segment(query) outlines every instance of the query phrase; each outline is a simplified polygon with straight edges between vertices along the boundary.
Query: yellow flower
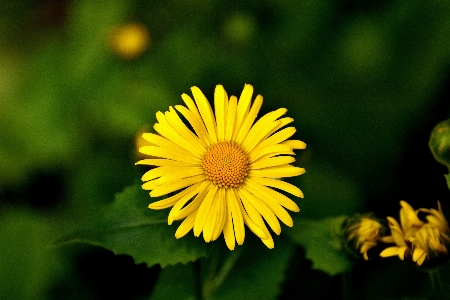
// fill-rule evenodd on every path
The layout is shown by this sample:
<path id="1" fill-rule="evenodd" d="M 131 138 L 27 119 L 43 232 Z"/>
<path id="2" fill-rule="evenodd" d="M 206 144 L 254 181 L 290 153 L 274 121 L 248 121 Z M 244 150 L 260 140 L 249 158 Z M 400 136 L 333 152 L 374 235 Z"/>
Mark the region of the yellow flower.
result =
<path id="1" fill-rule="evenodd" d="M 411 260 L 421 267 L 426 262 L 435 263 L 439 260 L 446 258 L 448 253 L 447 248 L 450 244 L 450 229 L 443 213 L 440 203 L 438 201 L 438 210 L 422 208 L 418 210 L 414 210 L 407 202 L 401 200 L 400 221 L 400 225 L 395 219 L 388 217 L 389 226 L 391 230 L 391 235 L 386 237 L 382 238 L 383 242 L 396 244 L 396 246 L 388 247 L 379 254 L 383 257 L 397 256 L 402 260 L 406 258 Z M 419 212 L 426 214 L 425 221 L 420 220 L 418 216 Z"/>
<path id="2" fill-rule="evenodd" d="M 368 255 L 368 251 L 373 248 L 376 247 L 383 233 L 384 229 L 383 225 L 374 217 L 370 214 L 366 215 L 360 215 L 358 214 L 350 218 L 345 228 L 345 231 L 347 235 L 347 244 L 349 244 L 351 250 L 355 249 L 359 251 L 359 254 L 362 254 L 364 259 L 367 260 L 369 259 Z"/>
<path id="3" fill-rule="evenodd" d="M 280 220 L 288 226 L 293 226 L 293 220 L 285 209 L 298 213 L 299 209 L 295 202 L 273 188 L 287 192 L 298 197 L 303 197 L 301 190 L 291 184 L 284 182 L 279 178 L 302 175 L 306 170 L 290 165 L 296 160 L 290 155 L 295 155 L 293 149 L 304 149 L 307 144 L 298 140 L 288 140 L 296 131 L 294 127 L 282 128 L 294 120 L 287 117 L 281 118 L 287 111 L 284 107 L 268 113 L 255 122 L 263 100 L 262 96 L 258 95 L 251 106 L 253 86 L 246 84 L 239 99 L 234 96 L 228 97 L 222 85 L 217 85 L 214 94 L 214 112 L 204 94 L 195 86 L 191 88 L 195 100 L 186 94 L 181 95 L 186 106 L 178 105 L 164 113 L 160 112 L 156 114 L 157 122 L 153 127 L 158 134 L 144 133 L 143 138 L 154 145 L 141 147 L 139 151 L 154 158 L 145 159 L 136 163 L 157 167 L 143 174 L 143 189 L 150 190 L 150 197 L 164 196 L 176 192 L 169 197 L 148 205 L 152 209 L 163 209 L 172 207 L 168 217 L 169 226 L 176 220 L 183 220 L 175 234 L 175 238 L 181 238 L 192 229 L 196 237 L 203 233 L 204 241 L 209 242 L 215 240 L 223 233 L 226 244 L 232 251 L 235 247 L 235 242 L 243 244 L 245 236 L 245 224 L 268 248 L 274 248 L 274 243 L 265 223 L 278 235 L 281 231 Z M 184 124 L 177 111 L 189 122 L 190 128 Z"/>
<path id="4" fill-rule="evenodd" d="M 124 59 L 133 59 L 138 57 L 142 55 L 147 49 L 150 43 L 150 35 L 148 29 L 144 25 L 137 23 L 129 23 L 113 29 L 109 37 L 109 44 L 113 52 L 119 56 Z"/>

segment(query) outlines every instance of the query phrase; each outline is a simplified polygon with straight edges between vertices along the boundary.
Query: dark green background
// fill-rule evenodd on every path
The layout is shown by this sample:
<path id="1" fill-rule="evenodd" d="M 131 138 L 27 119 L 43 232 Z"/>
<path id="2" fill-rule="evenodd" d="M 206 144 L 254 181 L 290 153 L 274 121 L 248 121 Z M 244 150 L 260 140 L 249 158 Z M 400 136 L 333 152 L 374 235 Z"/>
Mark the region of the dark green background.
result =
<path id="1" fill-rule="evenodd" d="M 96 1 L 18 0 L 1 2 L 0 8 L 0 299 L 107 299 L 121 294 L 127 299 L 147 299 L 159 273 L 159 267 L 135 266 L 130 256 L 114 256 L 110 251 L 88 246 L 46 248 L 55 239 L 81 224 L 97 219 L 116 194 L 140 178 L 142 171 L 135 166 L 134 137 L 141 126 L 155 122 L 155 112 L 182 103 L 180 95 L 196 84 L 211 100 L 215 84 L 223 84 L 229 94 L 239 95 L 245 83 L 253 84 L 256 93 L 264 96 L 263 113 L 285 106 L 297 129 L 295 137 L 308 143 L 307 150 L 297 153 L 297 165 L 307 168 L 306 174 L 290 181 L 304 190 L 305 198 L 298 201 L 302 211 L 295 217 L 317 219 L 373 210 L 379 217 L 398 216 L 399 200 L 406 200 L 415 207 L 436 207 L 437 199 L 448 209 L 449 194 L 443 174 L 447 169 L 435 162 L 427 147 L 428 136 L 435 124 L 450 117 L 450 5 L 449 1 L 330 0 L 216 1 L 197 0 L 145 1 Z M 313 270 L 300 247 L 289 266 L 280 299 L 329 299 L 328 286 L 335 300 L 346 294 L 342 281 L 351 292 L 350 299 L 419 299 L 430 290 L 426 273 L 394 259 L 357 262 L 350 275 L 331 277 L 320 271 Z M 114 55 L 106 42 L 112 27 L 138 21 L 148 28 L 151 38 L 149 49 L 139 58 L 128 61 Z M 450 272 L 447 267 L 443 271 L 444 288 L 449 288 Z"/>

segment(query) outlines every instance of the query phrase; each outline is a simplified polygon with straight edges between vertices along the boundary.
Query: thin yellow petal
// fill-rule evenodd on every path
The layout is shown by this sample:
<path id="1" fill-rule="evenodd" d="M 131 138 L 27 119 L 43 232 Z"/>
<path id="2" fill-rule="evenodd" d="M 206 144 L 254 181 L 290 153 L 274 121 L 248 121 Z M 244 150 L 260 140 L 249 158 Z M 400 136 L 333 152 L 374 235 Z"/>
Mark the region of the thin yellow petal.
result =
<path id="1" fill-rule="evenodd" d="M 267 134 L 280 125 L 281 121 L 276 121 L 278 118 L 287 112 L 287 109 L 283 108 L 268 113 L 261 117 L 252 127 L 249 132 L 247 136 L 242 143 L 242 147 L 245 151 L 250 152 Z"/>
<path id="2" fill-rule="evenodd" d="M 222 85 L 217 85 L 215 89 L 214 98 L 215 115 L 216 119 L 217 127 L 217 137 L 219 142 L 225 141 L 225 133 L 226 123 L 227 111 L 228 97 Z"/>
<path id="3" fill-rule="evenodd" d="M 235 140 L 240 128 L 241 128 L 241 124 L 242 124 L 249 111 L 253 92 L 253 88 L 254 87 L 249 84 L 245 84 L 237 105 L 237 112 L 234 126 L 233 135 L 231 140 L 233 141 Z"/>
<path id="4" fill-rule="evenodd" d="M 255 100 L 248 114 L 243 121 L 235 140 L 237 143 L 241 144 L 242 142 L 246 137 L 249 132 L 250 129 L 253 124 L 262 105 L 263 101 L 263 97 L 259 94 L 255 99 Z"/>
<path id="5" fill-rule="evenodd" d="M 151 197 L 156 197 L 164 195 L 178 190 L 194 184 L 202 181 L 206 179 L 204 175 L 198 175 L 196 176 L 187 178 L 174 182 L 172 182 L 159 186 L 153 190 L 150 194 Z"/>
<path id="6" fill-rule="evenodd" d="M 176 181 L 190 177 L 191 177 L 204 174 L 204 169 L 200 167 L 191 167 L 189 168 L 179 168 L 175 171 L 169 174 L 164 175 L 159 178 L 156 183 L 159 185 L 161 185 Z"/>
<path id="7" fill-rule="evenodd" d="M 246 184 L 242 187 L 245 189 L 255 196 L 255 198 L 266 205 L 284 224 L 290 227 L 294 226 L 293 225 L 293 221 L 291 217 L 287 211 L 279 204 L 271 199 L 268 199 L 266 195 L 260 190 L 262 189 L 256 189 L 251 186 L 247 184 Z"/>
<path id="8" fill-rule="evenodd" d="M 211 208 L 207 216 L 207 219 L 205 224 L 203 228 L 203 235 L 205 242 L 209 243 L 212 239 L 213 234 L 217 225 L 218 212 L 219 208 L 219 200 L 217 196 L 218 196 L 219 192 L 217 192 L 212 204 Z"/>
<path id="9" fill-rule="evenodd" d="M 167 159 L 144 159 L 135 163 L 135 165 L 142 165 L 161 166 L 167 166 L 186 167 L 191 167 L 192 165 L 193 164 L 178 161 Z"/>
<path id="10" fill-rule="evenodd" d="M 401 247 L 397 247 L 393 246 L 395 247 L 389 247 L 385 249 L 379 254 L 381 257 L 385 257 L 398 256 L 400 251 L 399 252 L 400 248 Z"/>
<path id="11" fill-rule="evenodd" d="M 275 144 L 277 145 L 273 145 L 257 149 L 257 151 L 253 151 L 250 153 L 249 160 L 252 163 L 262 157 L 271 157 L 274 155 L 295 155 L 292 148 L 286 145 L 280 144 Z"/>
<path id="12" fill-rule="evenodd" d="M 145 173 L 141 178 L 142 181 L 148 181 L 177 171 L 181 169 L 184 169 L 184 166 L 183 168 L 175 166 L 165 166 L 163 167 L 158 167 L 150 170 Z M 191 168 L 187 168 L 185 169 L 189 169 Z"/>
<path id="13" fill-rule="evenodd" d="M 218 201 L 219 199 L 218 205 L 219 205 L 218 209 L 218 213 L 217 224 L 215 229 L 211 240 L 213 241 L 217 239 L 219 237 L 223 230 L 225 225 L 227 211 L 226 198 L 225 199 L 226 191 L 225 189 L 219 189 L 218 194 Z"/>
<path id="14" fill-rule="evenodd" d="M 292 148 L 293 149 L 305 149 L 307 145 L 303 141 L 297 140 L 288 140 L 281 143 L 284 145 L 286 145 Z"/>
<path id="15" fill-rule="evenodd" d="M 211 139 L 213 143 L 217 143 L 216 122 L 213 113 L 212 109 L 207 99 L 201 90 L 198 87 L 194 86 L 191 89 L 197 106 L 203 121 L 205 125 Z"/>
<path id="16" fill-rule="evenodd" d="M 204 199 L 200 205 L 194 225 L 194 234 L 197 238 L 199 236 L 203 229 L 207 220 L 208 215 L 211 209 L 218 187 L 214 184 L 211 189 L 208 192 Z"/>
<path id="17" fill-rule="evenodd" d="M 184 206 L 184 205 L 188 202 L 195 196 L 201 192 L 202 190 L 206 185 L 206 181 L 204 181 L 195 184 L 189 187 L 190 192 L 186 194 L 181 198 L 180 198 L 177 202 L 172 208 L 169 214 L 168 219 L 168 224 L 171 225 L 174 220 L 178 220 L 183 218 L 175 218 L 175 217 Z M 195 209 L 191 210 L 194 211 Z"/>
<path id="18" fill-rule="evenodd" d="M 291 156 L 276 156 L 278 157 L 274 157 L 266 159 L 258 160 L 250 164 L 250 169 L 261 169 L 273 167 L 276 167 L 286 165 L 295 162 L 295 158 Z"/>
<path id="19" fill-rule="evenodd" d="M 195 219 L 197 214 L 197 210 L 196 210 L 185 219 L 180 225 L 177 230 L 175 234 L 175 237 L 178 239 L 186 235 L 193 227 Z"/>
<path id="20" fill-rule="evenodd" d="M 225 225 L 223 229 L 223 235 L 227 246 L 230 250 L 234 250 L 235 248 L 235 236 L 233 228 L 232 219 L 232 215 L 231 210 L 228 205 L 228 200 L 227 202 L 227 208 Z"/>
<path id="21" fill-rule="evenodd" d="M 267 138 L 263 140 L 251 151 L 250 150 L 249 156 L 252 156 L 254 152 L 258 152 L 267 147 L 278 144 L 286 140 L 292 136 L 296 131 L 297 130 L 293 127 L 288 127 L 284 129 L 275 133 Z"/>
<path id="22" fill-rule="evenodd" d="M 304 195 L 302 191 L 297 187 L 291 184 L 281 180 L 268 178 L 260 177 L 255 177 L 250 179 L 264 186 L 268 186 L 276 188 L 282 190 L 300 198 L 304 198 Z"/>
<path id="23" fill-rule="evenodd" d="M 250 178 L 255 177 L 280 178 L 283 177 L 290 177 L 297 176 L 301 175 L 305 173 L 305 169 L 303 168 L 296 167 L 289 165 L 286 166 L 281 166 L 273 167 L 262 169 L 254 170 L 250 170 L 248 175 Z"/>
<path id="24" fill-rule="evenodd" d="M 139 148 L 139 152 L 140 152 L 147 155 L 158 157 L 165 158 L 172 160 L 196 165 L 200 165 L 201 164 L 201 160 L 199 158 L 192 155 L 188 155 L 181 153 L 176 150 L 172 149 L 164 148 L 156 146 L 146 146 Z"/>
<path id="25" fill-rule="evenodd" d="M 258 211 L 266 221 L 274 232 L 278 235 L 281 233 L 281 228 L 280 223 L 279 223 L 277 218 L 270 208 L 268 207 L 261 201 L 248 191 L 245 189 L 240 189 L 239 191 L 239 195 L 241 199 L 245 198 Z"/>
<path id="26" fill-rule="evenodd" d="M 176 105 L 175 107 L 186 119 L 190 124 L 194 130 L 200 141 L 203 147 L 207 148 L 211 143 L 210 139 L 203 122 L 201 118 L 200 117 L 196 117 L 190 110 L 185 107 L 181 105 Z"/>
<path id="27" fill-rule="evenodd" d="M 238 245 L 242 245 L 244 241 L 245 237 L 245 230 L 243 217 L 241 211 L 240 211 L 238 202 L 239 200 L 237 197 L 234 189 L 230 189 L 230 190 L 227 194 L 228 207 L 231 209 L 233 220 L 234 229 L 236 240 L 238 244 Z"/>
<path id="28" fill-rule="evenodd" d="M 152 190 L 159 186 L 158 185 L 156 181 L 157 180 L 146 181 L 142 186 L 142 189 L 147 190 Z"/>
<path id="29" fill-rule="evenodd" d="M 153 125 L 154 130 L 166 138 L 171 140 L 174 143 L 178 145 L 186 152 L 196 157 L 197 157 L 201 158 L 204 153 L 204 151 L 202 151 L 193 146 L 190 142 L 186 140 L 180 135 L 169 125 L 170 126 L 165 126 L 158 123 L 157 123 Z"/>
<path id="30" fill-rule="evenodd" d="M 171 106 L 170 109 L 169 107 L 170 112 L 166 113 L 166 118 L 169 123 L 176 132 L 182 137 L 191 145 L 201 152 L 201 156 L 206 150 L 206 149 L 202 144 L 200 139 L 185 125 L 176 112 Z"/>
<path id="31" fill-rule="evenodd" d="M 208 141 L 208 145 L 209 145 L 214 141 L 212 141 L 204 122 L 197 107 L 191 97 L 186 94 L 182 94 L 182 98 L 189 110 L 193 115 L 195 120 L 197 121 L 198 120 L 200 124 L 199 124 L 202 128 L 203 126 L 203 131 L 206 133 Z"/>
<path id="32" fill-rule="evenodd" d="M 268 232 L 267 228 L 264 229 L 266 229 L 265 231 L 258 226 L 249 216 L 245 210 L 242 203 L 240 199 L 239 198 L 237 202 L 238 202 L 242 216 L 243 216 L 244 222 L 253 233 L 261 239 L 267 239 L 270 234 L 268 236 L 264 231 Z M 261 216 L 256 212 L 259 217 L 260 219 L 261 217 L 261 222 L 263 222 Z"/>
<path id="33" fill-rule="evenodd" d="M 167 138 L 166 137 L 151 133 L 145 133 L 141 136 L 146 140 L 157 146 L 164 148 L 175 150 L 185 155 L 191 155 L 191 153 L 187 150 L 181 147 L 174 142 L 177 142 L 171 139 Z M 159 124 L 155 124 L 156 127 L 164 127 L 163 125 Z"/>
<path id="34" fill-rule="evenodd" d="M 179 220 L 184 218 L 190 214 L 198 208 L 203 201 L 209 190 L 211 186 L 212 185 L 210 181 L 203 181 L 200 187 L 198 188 L 199 192 L 196 196 L 189 204 L 184 207 L 179 208 L 179 211 L 175 210 L 173 211 L 172 216 L 174 220 Z M 178 205 L 177 208 L 178 209 Z"/>
<path id="35" fill-rule="evenodd" d="M 172 196 L 168 198 L 151 203 L 148 207 L 151 209 L 157 210 L 164 209 L 170 207 L 171 207 L 177 203 L 180 199 L 191 192 L 196 188 L 195 185 L 187 188 Z"/>
<path id="36" fill-rule="evenodd" d="M 289 198 L 282 194 L 272 189 L 267 187 L 259 182 L 258 181 L 259 179 L 263 179 L 262 181 L 263 183 L 265 179 L 256 177 L 251 179 L 250 178 L 246 180 L 246 184 L 250 186 L 254 189 L 257 190 L 273 201 L 292 211 L 296 212 L 300 211 L 300 210 L 296 203 Z M 282 181 L 272 179 L 268 179 L 270 180 L 282 182 Z"/>
<path id="37" fill-rule="evenodd" d="M 228 111 L 227 115 L 226 124 L 225 141 L 231 141 L 233 135 L 234 127 L 236 119 L 237 99 L 235 96 L 231 96 L 230 99 L 228 107 Z"/>

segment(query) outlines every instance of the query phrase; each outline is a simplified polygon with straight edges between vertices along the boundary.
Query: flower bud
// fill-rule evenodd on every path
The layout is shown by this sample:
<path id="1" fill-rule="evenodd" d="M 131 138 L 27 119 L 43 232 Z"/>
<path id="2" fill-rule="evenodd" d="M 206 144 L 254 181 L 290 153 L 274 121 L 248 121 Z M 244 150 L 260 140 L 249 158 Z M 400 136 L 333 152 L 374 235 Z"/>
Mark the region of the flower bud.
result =
<path id="1" fill-rule="evenodd" d="M 448 167 L 450 167 L 450 118 L 437 124 L 432 131 L 429 141 L 429 146 L 432 153 L 435 159 L 439 162 L 443 164 Z"/>

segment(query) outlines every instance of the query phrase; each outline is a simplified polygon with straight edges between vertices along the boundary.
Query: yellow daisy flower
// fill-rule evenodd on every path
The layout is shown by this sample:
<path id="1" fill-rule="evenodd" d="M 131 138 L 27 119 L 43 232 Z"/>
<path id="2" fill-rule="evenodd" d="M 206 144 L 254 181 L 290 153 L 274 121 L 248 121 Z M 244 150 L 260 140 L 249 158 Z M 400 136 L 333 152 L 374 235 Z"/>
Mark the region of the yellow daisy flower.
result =
<path id="1" fill-rule="evenodd" d="M 391 235 L 381 239 L 383 242 L 396 244 L 396 246 L 388 247 L 380 253 L 381 257 L 397 256 L 402 260 L 406 258 L 411 260 L 421 267 L 426 262 L 434 263 L 447 257 L 448 253 L 447 249 L 450 244 L 450 229 L 443 213 L 440 203 L 438 201 L 438 210 L 422 208 L 418 210 L 414 210 L 407 202 L 401 200 L 400 221 L 400 225 L 394 218 L 388 217 L 389 226 L 391 230 Z M 425 221 L 420 220 L 418 216 L 419 212 L 426 214 Z"/>
<path id="2" fill-rule="evenodd" d="M 172 207 L 168 217 L 168 225 L 177 220 L 183 220 L 175 234 L 175 238 L 181 238 L 192 230 L 197 238 L 202 232 L 205 242 L 215 241 L 222 233 L 229 249 L 234 250 L 236 241 L 240 246 L 245 240 L 245 224 L 269 248 L 274 248 L 274 243 L 265 223 L 279 236 L 281 229 L 279 220 L 288 226 L 293 226 L 293 221 L 286 209 L 296 212 L 300 210 L 295 202 L 273 188 L 287 192 L 297 197 L 303 197 L 302 191 L 293 185 L 283 181 L 279 178 L 302 175 L 306 170 L 290 165 L 296 160 L 290 155 L 296 155 L 292 150 L 305 148 L 306 144 L 299 140 L 288 140 L 296 131 L 294 127 L 283 128 L 294 120 L 287 117 L 281 118 L 287 111 L 284 107 L 268 113 L 255 122 L 264 98 L 259 94 L 251 105 L 253 86 L 246 84 L 240 97 L 228 96 L 222 85 L 217 85 L 214 94 L 214 111 L 200 89 L 195 86 L 191 88 L 195 100 L 186 94 L 181 95 L 186 106 L 176 105 L 164 113 L 156 112 L 157 123 L 153 127 L 158 134 L 145 133 L 141 136 L 153 145 L 141 147 L 138 151 L 151 157 L 136 163 L 156 167 L 143 175 L 143 189 L 150 190 L 150 197 L 170 196 L 149 205 L 150 209 L 163 209 Z M 188 121 L 190 128 L 183 122 L 178 113 Z"/>
<path id="3" fill-rule="evenodd" d="M 368 251 L 377 246 L 378 242 L 382 236 L 384 232 L 384 228 L 382 224 L 375 217 L 370 214 L 363 215 L 357 214 L 349 219 L 347 224 L 345 228 L 346 237 L 347 241 L 347 245 L 352 251 L 357 250 L 361 256 L 362 255 L 365 260 L 369 260 Z"/>

